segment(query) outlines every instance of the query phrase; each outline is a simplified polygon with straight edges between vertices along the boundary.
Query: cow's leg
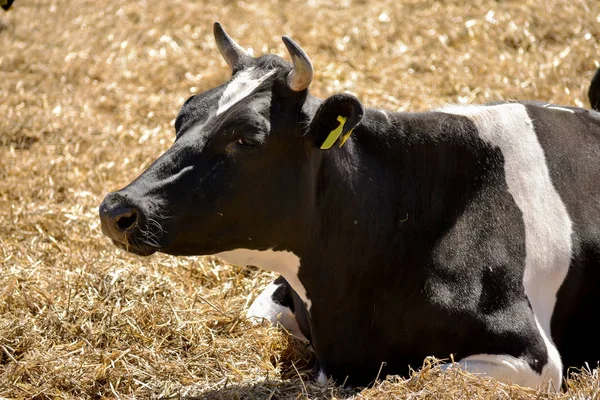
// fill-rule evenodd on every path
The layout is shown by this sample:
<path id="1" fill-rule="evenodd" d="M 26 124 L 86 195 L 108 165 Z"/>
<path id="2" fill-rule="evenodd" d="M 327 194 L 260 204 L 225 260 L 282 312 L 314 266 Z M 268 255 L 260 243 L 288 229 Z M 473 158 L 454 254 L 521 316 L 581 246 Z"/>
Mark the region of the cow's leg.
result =
<path id="1" fill-rule="evenodd" d="M 442 366 L 443 371 L 458 367 L 466 371 L 476 374 L 481 374 L 492 377 L 501 382 L 515 384 L 528 387 L 539 387 L 548 384 L 550 389 L 559 390 L 560 386 L 560 376 L 560 370 L 550 364 L 543 369 L 541 374 L 534 371 L 528 363 L 523 359 L 508 355 L 476 354 L 477 355 L 468 356 L 453 364 L 446 364 Z"/>
<path id="2" fill-rule="evenodd" d="M 288 331 L 292 335 L 302 340 L 306 341 L 307 339 L 300 328 L 294 312 L 297 305 L 294 304 L 293 290 L 287 281 L 281 275 L 265 288 L 259 296 L 255 300 L 247 311 L 247 317 L 252 321 L 256 323 L 262 323 L 263 320 L 269 320 L 273 326 L 280 325 Z"/>
<path id="3" fill-rule="evenodd" d="M 455 363 L 442 366 L 445 370 L 458 367 L 466 371 L 476 374 L 484 374 L 494 378 L 501 382 L 536 388 L 551 389 L 556 391 L 560 390 L 562 378 L 562 366 L 558 350 L 554 344 L 546 335 L 537 316 L 528 304 L 524 305 L 522 300 L 521 306 L 517 303 L 511 309 L 500 311 L 497 316 L 500 323 L 493 324 L 485 320 L 480 320 L 480 325 L 476 323 L 473 334 L 482 336 L 485 340 L 479 344 L 482 348 L 489 348 L 490 353 L 476 353 L 465 356 Z"/>
<path id="4" fill-rule="evenodd" d="M 562 364 L 558 349 L 543 326 L 549 326 L 549 318 L 541 312 L 536 313 L 534 304 L 542 304 L 543 297 L 528 296 L 528 300 L 531 305 L 528 312 L 524 311 L 518 312 L 516 307 L 502 318 L 511 321 L 514 326 L 520 325 L 520 330 L 513 327 L 505 326 L 506 332 L 499 331 L 497 327 L 489 329 L 495 331 L 495 336 L 501 340 L 504 336 L 507 341 L 521 342 L 524 346 L 521 355 L 517 357 L 512 355 L 504 354 L 475 354 L 463 358 L 455 364 L 467 371 L 479 374 L 486 374 L 502 382 L 517 384 L 522 386 L 547 388 L 559 391 L 562 381 Z M 554 298 L 547 298 L 547 303 L 554 304 Z M 525 290 L 530 289 L 526 283 Z"/>

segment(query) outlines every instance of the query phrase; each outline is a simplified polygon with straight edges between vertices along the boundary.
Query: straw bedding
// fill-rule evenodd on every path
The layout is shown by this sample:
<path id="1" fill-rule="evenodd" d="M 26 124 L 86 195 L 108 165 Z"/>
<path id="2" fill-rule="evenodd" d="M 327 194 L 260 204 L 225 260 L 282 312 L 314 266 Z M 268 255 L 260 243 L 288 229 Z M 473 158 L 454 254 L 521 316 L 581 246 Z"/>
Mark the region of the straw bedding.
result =
<path id="1" fill-rule="evenodd" d="M 524 399 L 600 398 L 600 385 L 596 366 L 581 366 L 558 394 L 519 388 L 461 372 L 441 374 L 436 360 L 426 360 L 423 367 L 409 377 L 392 377 L 365 389 L 351 390 L 313 382 L 311 353 L 303 345 L 276 329 L 248 324 L 243 311 L 274 275 L 254 269 L 229 266 L 214 258 L 177 258 L 163 255 L 141 258 L 117 250 L 100 233 L 97 211 L 104 194 L 129 182 L 173 142 L 173 120 L 186 97 L 227 81 L 229 72 L 212 39 L 212 22 L 221 21 L 232 36 L 255 54 L 272 53 L 287 57 L 279 37 L 286 33 L 299 42 L 311 57 L 316 68 L 312 91 L 321 98 L 342 90 L 354 93 L 367 105 L 395 110 L 420 111 L 450 103 L 478 103 L 506 99 L 539 99 L 566 105 L 587 106 L 586 90 L 600 59 L 600 6 L 595 0 L 458 1 L 365 0 L 151 1 L 103 2 L 84 0 L 18 0 L 11 11 L 0 15 L 0 397 L 45 399 L 160 398 L 259 399 L 335 398 Z"/>

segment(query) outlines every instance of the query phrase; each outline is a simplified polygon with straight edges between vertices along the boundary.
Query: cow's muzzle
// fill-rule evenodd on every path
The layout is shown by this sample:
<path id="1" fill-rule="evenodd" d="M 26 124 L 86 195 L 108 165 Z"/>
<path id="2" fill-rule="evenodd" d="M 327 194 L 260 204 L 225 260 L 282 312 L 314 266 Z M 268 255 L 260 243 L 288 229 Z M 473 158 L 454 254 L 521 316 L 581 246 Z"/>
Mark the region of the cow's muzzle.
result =
<path id="1" fill-rule="evenodd" d="M 156 240 L 156 235 L 152 233 L 148 227 L 148 220 L 141 207 L 138 206 L 125 195 L 117 193 L 109 193 L 99 207 L 99 213 L 102 232 L 111 239 L 115 245 L 128 251 L 140 255 L 149 255 L 157 251 L 159 246 Z"/>

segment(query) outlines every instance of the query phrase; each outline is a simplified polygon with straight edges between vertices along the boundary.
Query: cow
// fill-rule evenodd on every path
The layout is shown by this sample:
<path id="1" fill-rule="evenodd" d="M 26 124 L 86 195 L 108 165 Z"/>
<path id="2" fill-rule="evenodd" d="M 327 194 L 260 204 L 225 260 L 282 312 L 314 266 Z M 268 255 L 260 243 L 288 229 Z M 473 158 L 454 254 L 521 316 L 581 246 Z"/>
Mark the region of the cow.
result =
<path id="1" fill-rule="evenodd" d="M 588 97 L 592 108 L 600 112 L 600 69 L 598 69 L 592 79 L 590 87 L 588 93 Z"/>
<path id="2" fill-rule="evenodd" d="M 288 36 L 282 38 L 293 63 L 271 54 L 253 58 L 215 22 L 214 31 L 217 46 L 232 72 L 230 81 L 191 97 L 183 104 L 175 122 L 175 140 L 172 146 L 125 188 L 106 195 L 99 209 L 102 231 L 119 247 L 143 257 L 158 252 L 174 255 L 215 255 L 234 265 L 254 265 L 281 275 L 251 305 L 247 315 L 280 323 L 292 333 L 309 341 L 316 356 L 315 376 L 359 387 L 390 374 L 406 374 L 429 356 L 452 360 L 444 368 L 460 368 L 524 386 L 559 388 L 567 368 L 600 361 L 600 342 L 589 325 L 600 301 L 600 112 L 540 102 L 503 102 L 485 105 L 449 106 L 427 112 L 405 113 L 365 107 L 356 96 L 342 92 L 321 100 L 308 93 L 314 70 L 308 55 Z"/>
<path id="3" fill-rule="evenodd" d="M 6 11 L 8 11 L 9 10 L 11 6 L 14 1 L 15 0 L 0 0 L 0 6 Z"/>

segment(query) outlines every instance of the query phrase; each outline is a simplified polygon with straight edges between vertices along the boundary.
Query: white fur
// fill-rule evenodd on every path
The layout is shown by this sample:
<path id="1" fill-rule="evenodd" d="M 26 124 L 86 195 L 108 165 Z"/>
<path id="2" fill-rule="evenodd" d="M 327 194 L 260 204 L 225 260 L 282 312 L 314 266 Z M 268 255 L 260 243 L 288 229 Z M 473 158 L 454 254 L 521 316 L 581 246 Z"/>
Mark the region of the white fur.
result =
<path id="1" fill-rule="evenodd" d="M 294 253 L 286 251 L 277 251 L 269 250 L 263 251 L 244 249 L 237 249 L 235 250 L 214 254 L 230 264 L 242 266 L 252 265 L 281 274 L 305 303 L 309 312 L 311 307 L 311 302 L 304 287 L 300 281 L 298 276 L 298 272 L 300 267 L 300 260 Z"/>
<path id="2" fill-rule="evenodd" d="M 505 383 L 510 383 L 530 387 L 536 387 L 540 385 L 540 376 L 532 370 L 528 363 L 521 359 L 507 355 L 478 354 L 466 357 L 454 364 L 446 364 L 441 367 L 446 370 L 457 367 L 475 374 L 484 374 Z M 552 387 L 555 391 L 560 388 Z M 553 381 L 548 383 L 554 385 Z"/>
<path id="3" fill-rule="evenodd" d="M 273 301 L 273 295 L 280 285 L 272 282 L 261 293 L 255 300 L 247 311 L 246 318 L 259 323 L 265 319 L 271 322 L 273 326 L 280 324 L 292 335 L 302 340 L 307 341 L 306 337 L 302 333 L 295 317 L 290 308 L 281 305 Z"/>
<path id="4" fill-rule="evenodd" d="M 549 109 L 561 111 L 572 113 L 574 114 L 576 112 L 573 110 L 561 107 L 553 106 L 550 107 L 546 107 Z"/>
<path id="5" fill-rule="evenodd" d="M 387 112 L 385 110 L 381 110 L 377 109 L 377 111 L 381 113 L 385 118 L 388 123 L 390 122 L 390 119 Z"/>
<path id="6" fill-rule="evenodd" d="M 323 370 L 321 369 L 319 369 L 319 371 L 317 375 L 317 382 L 321 384 L 323 384 L 327 383 L 327 377 Z"/>
<path id="7" fill-rule="evenodd" d="M 255 76 L 258 75 L 256 68 L 249 68 L 248 69 L 238 72 L 232 80 L 228 84 L 219 100 L 216 115 L 218 115 L 224 112 L 232 106 L 249 95 L 265 80 L 270 76 L 274 74 L 276 70 L 272 70 L 263 75 Z"/>
<path id="8" fill-rule="evenodd" d="M 574 110 L 573 110 L 558 106 L 553 106 L 550 104 L 546 104 L 542 107 L 549 109 L 561 111 L 572 113 L 575 113 Z"/>
<path id="9" fill-rule="evenodd" d="M 551 180 L 544 153 L 535 133 L 532 122 L 524 106 L 516 103 L 491 106 L 446 107 L 440 111 L 453 114 L 463 115 L 471 119 L 476 126 L 481 139 L 493 146 L 500 148 L 505 160 L 505 171 L 508 188 L 523 216 L 525 227 L 526 263 L 523 281 L 526 294 L 531 304 L 538 327 L 548 350 L 548 362 L 538 378 L 538 384 L 551 381 L 555 388 L 560 388 L 562 376 L 562 365 L 559 354 L 551 338 L 550 323 L 556 300 L 556 295 L 567 274 L 570 262 L 572 225 L 565 206 Z M 483 360 L 490 365 L 499 366 L 488 369 L 495 375 L 502 374 L 500 366 L 512 364 L 520 376 L 531 386 L 536 386 L 524 369 L 526 364 L 521 365 L 513 360 L 507 364 L 506 356 L 498 355 L 475 355 L 464 359 Z M 498 359 L 490 364 L 490 357 Z"/>

